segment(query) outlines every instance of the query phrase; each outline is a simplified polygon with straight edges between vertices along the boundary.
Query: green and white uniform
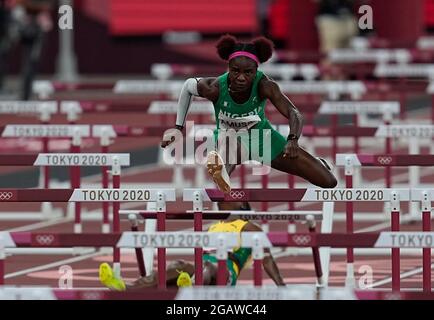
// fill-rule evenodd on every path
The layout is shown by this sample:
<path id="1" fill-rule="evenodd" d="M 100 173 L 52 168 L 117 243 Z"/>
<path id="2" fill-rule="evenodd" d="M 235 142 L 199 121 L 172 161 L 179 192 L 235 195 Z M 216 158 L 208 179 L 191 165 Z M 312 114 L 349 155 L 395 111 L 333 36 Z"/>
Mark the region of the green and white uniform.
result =
<path id="1" fill-rule="evenodd" d="M 264 74 L 260 71 L 257 71 L 253 84 L 250 97 L 245 103 L 241 104 L 236 103 L 229 94 L 228 85 L 228 72 L 218 77 L 219 85 L 219 96 L 218 100 L 214 105 L 217 128 L 214 132 L 215 143 L 222 137 L 226 129 L 232 129 L 236 130 L 238 136 L 242 136 L 241 140 L 241 144 L 245 151 L 249 151 L 249 160 L 254 160 L 259 161 L 266 159 L 273 160 L 282 152 L 287 142 L 285 138 L 280 133 L 273 129 L 265 115 L 265 111 L 266 99 L 261 100 L 259 96 L 258 85 Z M 259 150 L 259 152 L 251 152 L 255 150 Z"/>

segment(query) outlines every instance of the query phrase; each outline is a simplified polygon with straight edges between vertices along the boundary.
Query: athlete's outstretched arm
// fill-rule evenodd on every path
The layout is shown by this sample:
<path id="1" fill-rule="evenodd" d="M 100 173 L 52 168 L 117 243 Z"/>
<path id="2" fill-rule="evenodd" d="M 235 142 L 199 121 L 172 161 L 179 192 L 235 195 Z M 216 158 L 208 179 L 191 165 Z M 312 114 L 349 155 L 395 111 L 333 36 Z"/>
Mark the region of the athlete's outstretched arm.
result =
<path id="1" fill-rule="evenodd" d="M 289 121 L 290 133 L 288 137 L 288 143 L 285 149 L 285 154 L 291 158 L 296 158 L 298 154 L 298 140 L 302 133 L 303 123 L 303 117 L 299 111 L 289 99 L 281 91 L 277 83 L 271 79 L 265 78 L 260 82 L 259 92 L 262 98 L 269 99 L 282 115 L 284 115 Z"/>
<path id="2" fill-rule="evenodd" d="M 178 101 L 177 114 L 175 129 L 180 131 L 183 129 L 187 116 L 192 100 L 193 96 L 198 96 L 206 98 L 212 101 L 217 101 L 218 97 L 218 86 L 215 85 L 215 78 L 207 78 L 203 79 L 197 78 L 188 78 L 184 83 L 180 93 Z M 160 146 L 164 148 L 169 145 L 175 141 L 176 132 L 169 130 L 165 134 Z"/>
<path id="3" fill-rule="evenodd" d="M 176 124 L 177 127 L 182 128 L 184 126 L 189 107 L 190 107 L 193 96 L 199 96 L 207 99 L 213 101 L 217 101 L 218 97 L 218 88 L 214 85 L 216 78 L 190 78 L 185 81 L 183 86 L 179 97 L 178 104 Z"/>
<path id="4" fill-rule="evenodd" d="M 262 263 L 264 269 L 268 275 L 274 282 L 276 285 L 281 286 L 286 286 L 275 261 L 271 254 L 269 248 L 265 248 L 264 251 L 264 257 Z M 244 226 L 243 231 L 252 232 L 262 232 L 263 230 L 257 225 L 251 222 L 250 222 Z"/>

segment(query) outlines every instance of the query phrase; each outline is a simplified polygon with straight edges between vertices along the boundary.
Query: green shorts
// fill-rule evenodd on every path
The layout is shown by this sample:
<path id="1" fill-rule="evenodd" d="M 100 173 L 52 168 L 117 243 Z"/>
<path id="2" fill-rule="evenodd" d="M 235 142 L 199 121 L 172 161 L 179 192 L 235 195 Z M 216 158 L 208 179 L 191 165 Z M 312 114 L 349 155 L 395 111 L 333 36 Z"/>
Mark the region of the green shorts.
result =
<path id="1" fill-rule="evenodd" d="M 235 264 L 236 263 L 229 259 L 227 259 L 226 262 L 227 267 L 229 272 L 230 278 L 228 282 L 228 285 L 235 286 L 237 281 L 238 275 L 238 274 L 235 269 L 236 268 Z M 208 254 L 204 254 L 203 256 L 203 260 L 204 262 L 207 261 L 214 264 L 217 264 L 218 261 L 216 257 L 212 255 Z"/>
<path id="2" fill-rule="evenodd" d="M 248 157 L 249 160 L 254 160 L 266 164 L 270 164 L 272 160 L 273 160 L 282 153 L 287 143 L 286 139 L 277 131 L 273 129 L 271 125 L 268 121 L 264 121 L 261 125 L 261 129 L 256 129 L 257 131 L 253 132 L 254 128 L 244 133 L 238 133 L 238 146 L 242 146 L 243 149 L 249 152 Z M 217 144 L 219 136 L 219 131 L 217 128 L 214 132 L 214 139 Z"/>

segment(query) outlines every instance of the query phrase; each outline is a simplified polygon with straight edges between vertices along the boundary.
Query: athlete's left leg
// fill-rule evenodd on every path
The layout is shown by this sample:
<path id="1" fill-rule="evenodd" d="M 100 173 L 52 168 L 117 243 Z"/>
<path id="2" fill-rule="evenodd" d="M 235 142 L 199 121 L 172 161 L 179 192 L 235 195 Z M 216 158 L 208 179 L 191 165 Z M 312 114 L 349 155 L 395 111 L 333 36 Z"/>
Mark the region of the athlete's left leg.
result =
<path id="1" fill-rule="evenodd" d="M 298 157 L 294 158 L 284 157 L 283 152 L 276 157 L 271 163 L 271 167 L 280 171 L 298 176 L 319 187 L 326 188 L 334 188 L 337 184 L 337 180 L 331 171 L 326 165 L 325 161 L 316 158 L 300 147 L 298 153 Z"/>

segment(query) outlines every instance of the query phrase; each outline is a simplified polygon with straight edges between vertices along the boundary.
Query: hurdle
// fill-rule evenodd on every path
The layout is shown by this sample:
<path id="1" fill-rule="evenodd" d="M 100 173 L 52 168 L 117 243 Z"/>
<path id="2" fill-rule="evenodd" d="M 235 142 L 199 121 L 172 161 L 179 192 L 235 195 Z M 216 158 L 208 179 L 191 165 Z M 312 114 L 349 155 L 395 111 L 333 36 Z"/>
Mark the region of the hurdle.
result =
<path id="1" fill-rule="evenodd" d="M 350 94 L 356 99 L 366 92 L 366 88 L 363 82 L 359 81 L 307 81 L 303 82 L 293 81 L 277 81 L 283 93 L 294 93 L 309 94 L 313 93 L 320 94 L 329 94 L 332 99 L 335 100 L 342 94 Z M 184 81 L 176 80 L 166 80 L 162 81 L 154 80 L 119 80 L 114 87 L 114 93 L 123 94 L 158 94 L 165 95 L 177 98 L 178 95 L 183 85 Z"/>
<path id="2" fill-rule="evenodd" d="M 408 247 L 429 249 L 434 247 L 434 232 L 392 232 L 345 234 L 327 234 L 305 233 L 290 234 L 283 232 L 264 233 L 260 232 L 245 232 L 241 236 L 237 233 L 218 233 L 196 232 L 183 233 L 179 232 L 127 232 L 102 235 L 98 234 L 83 234 L 85 235 L 50 233 L 33 233 L 27 232 L 15 233 L 1 232 L 0 237 L 0 248 L 15 247 L 49 247 L 90 246 L 94 247 L 113 246 L 119 248 L 136 248 L 149 247 L 166 248 L 193 247 L 197 246 L 204 247 L 210 246 L 217 249 L 218 265 L 218 279 L 217 285 L 224 285 L 224 271 L 228 248 L 240 245 L 252 248 L 256 261 L 262 260 L 263 249 L 278 246 L 312 247 L 316 246 L 343 247 L 390 248 L 394 249 Z M 262 285 L 262 272 L 254 272 L 254 282 L 258 288 Z M 0 258 L 0 285 L 4 285 L 3 278 L 5 260 Z M 399 292 L 399 288 L 394 288 L 392 292 Z M 399 273 L 393 277 L 399 277 Z"/>
<path id="3" fill-rule="evenodd" d="M 413 165 L 424 166 L 434 166 L 434 155 L 389 155 L 385 154 L 381 155 L 353 154 L 337 154 L 336 159 L 336 166 L 345 166 L 346 184 L 346 188 L 353 188 L 353 183 L 352 176 L 355 167 L 366 166 L 409 166 Z M 411 189 L 410 199 L 413 200 L 412 205 L 417 201 L 422 205 L 421 212 L 422 210 L 423 231 L 431 231 L 431 218 L 430 214 L 431 210 L 431 202 L 434 198 L 431 195 L 429 190 L 419 189 Z M 399 231 L 400 225 L 400 220 L 399 203 L 396 198 L 395 203 L 391 202 L 391 227 L 392 231 Z M 423 255 L 424 291 L 430 289 L 430 280 L 426 280 L 430 275 L 430 266 L 431 252 L 424 251 Z M 354 211 L 352 202 L 347 202 L 346 210 L 347 218 L 347 232 L 352 233 L 354 228 L 353 223 L 353 219 Z M 399 274 L 399 249 L 392 249 L 392 259 L 394 260 Z M 349 249 L 347 259 L 353 262 L 354 256 L 352 250 Z M 394 288 L 399 287 L 399 283 L 392 283 Z M 415 206 L 410 207 L 411 211 Z"/>
<path id="4" fill-rule="evenodd" d="M 297 76 L 301 76 L 307 80 L 313 80 L 319 76 L 319 70 L 317 64 L 300 63 L 302 64 L 284 63 L 266 63 L 261 66 L 260 70 L 266 74 L 274 78 L 279 78 L 283 80 L 290 80 Z M 151 64 L 151 75 L 160 80 L 167 80 L 175 76 L 196 76 L 199 74 L 213 74 L 217 75 L 225 72 L 224 68 L 220 67 L 201 67 L 192 65 L 157 63 Z"/>
<path id="5" fill-rule="evenodd" d="M 0 128 L 2 138 L 42 138 L 46 139 L 51 138 L 71 138 L 71 152 L 78 153 L 73 151 L 79 150 L 81 138 L 90 136 L 90 125 L 50 125 L 46 124 L 40 125 L 20 125 L 10 124 Z M 43 178 L 43 188 L 47 189 L 49 186 L 49 174 L 48 170 L 45 170 Z M 47 153 L 50 151 L 44 148 L 43 153 Z"/>
<path id="6" fill-rule="evenodd" d="M 209 300 L 215 301 L 242 300 L 242 301 L 261 300 L 363 300 L 433 300 L 434 296 L 430 293 L 420 292 L 393 292 L 357 290 L 352 290 L 344 288 L 324 288 L 319 291 L 308 286 L 299 285 L 293 286 L 288 285 L 285 287 L 261 287 L 237 286 L 236 288 L 222 287 L 203 287 L 172 289 L 161 290 L 153 288 L 149 290 L 118 292 L 101 289 L 69 289 L 67 290 L 48 287 L 40 287 L 36 288 L 28 287 L 6 287 L 0 288 L 0 300 L 119 300 Z"/>
<path id="7" fill-rule="evenodd" d="M 369 114 L 378 114 L 382 115 L 382 119 L 385 124 L 389 124 L 395 115 L 399 114 L 400 110 L 400 102 L 390 101 L 385 102 L 381 101 L 324 101 L 319 108 L 319 114 L 325 114 L 338 115 L 351 114 L 354 118 L 354 125 L 358 128 L 361 115 L 365 116 Z M 338 154 L 336 138 L 333 141 L 332 155 Z M 385 149 L 387 153 L 390 153 L 390 140 L 386 140 Z M 359 143 L 358 139 L 355 139 L 355 143 L 354 150 L 359 150 Z M 333 122 L 333 126 L 336 127 L 337 118 L 335 117 Z"/>
<path id="8" fill-rule="evenodd" d="M 395 62 L 401 64 L 405 64 L 410 62 L 412 58 L 410 51 L 406 49 L 367 49 L 363 50 L 347 49 L 333 49 L 328 55 L 329 60 L 334 63 L 339 63 L 343 64 L 348 63 L 378 63 Z"/>
<path id="9" fill-rule="evenodd" d="M 116 180 L 113 180 L 113 189 L 0 189 L 0 202 L 42 202 L 46 201 L 53 202 L 113 202 L 113 233 L 120 232 L 120 221 L 119 216 L 120 202 L 157 202 L 157 211 L 164 213 L 166 210 L 166 201 L 175 201 L 175 189 L 156 190 L 148 189 L 121 189 Z M 120 250 L 114 247 L 113 256 L 113 263 L 114 269 L 119 276 L 120 273 Z M 160 219 L 160 225 L 165 222 L 163 215 Z M 101 237 L 103 237 L 107 234 L 102 234 Z M 120 166 L 118 166 L 117 170 L 120 170 Z"/>
<path id="10" fill-rule="evenodd" d="M 203 228 L 202 223 L 203 219 L 224 220 L 230 218 L 267 221 L 271 220 L 286 221 L 293 223 L 298 222 L 307 223 L 309 232 L 313 233 L 316 232 L 316 221 L 322 221 L 322 232 L 331 232 L 332 219 L 332 210 L 314 211 L 281 211 L 277 212 L 259 211 L 243 211 L 207 210 L 203 210 L 203 204 L 201 204 L 201 195 L 199 191 L 195 191 L 193 195 L 194 210 L 189 210 L 185 212 L 169 212 L 165 214 L 166 219 L 194 219 L 194 231 L 202 231 Z M 330 250 L 325 249 L 319 252 L 317 247 L 312 247 L 318 286 L 322 286 L 327 285 L 329 270 L 328 263 L 330 260 Z M 147 210 L 120 210 L 120 218 L 131 222 L 131 231 L 138 231 L 138 222 L 144 222 L 148 219 L 158 219 L 158 212 Z M 201 276 L 203 268 L 202 263 L 202 256 L 203 252 L 201 248 L 195 248 L 195 269 L 198 276 L 195 280 L 195 285 L 200 285 L 204 282 Z M 144 267 L 144 256 L 140 249 L 135 252 L 142 276 L 146 275 L 146 270 Z M 187 190 L 184 194 L 184 201 L 192 200 Z M 149 255 L 146 259 L 153 259 L 153 255 Z M 325 263 L 321 264 L 322 260 Z M 258 269 L 255 269 L 258 273 Z"/>
<path id="11" fill-rule="evenodd" d="M 48 138 L 67 138 L 71 139 L 71 145 L 70 150 L 72 153 L 76 153 L 80 152 L 81 137 L 90 137 L 90 125 L 50 125 L 46 124 L 38 125 L 17 125 L 11 124 L 0 128 L 2 138 L 43 138 L 43 152 L 48 154 Z M 42 187 L 46 189 L 49 188 L 50 176 L 48 166 L 42 166 L 43 175 L 41 175 Z M 71 177 L 79 175 L 79 171 L 71 166 Z M 50 104 L 52 109 L 54 105 Z M 73 182 L 77 184 L 77 181 Z M 79 207 L 75 210 L 79 210 Z"/>
<path id="12" fill-rule="evenodd" d="M 419 78 L 427 78 L 428 80 L 433 79 L 434 75 L 434 64 L 422 63 L 417 64 L 377 64 L 374 73 L 375 76 L 383 78 L 388 77 L 398 77 L 403 78 L 401 77 L 414 78 L 412 77 Z"/>
<path id="13" fill-rule="evenodd" d="M 361 114 L 365 115 L 374 113 L 382 114 L 384 123 L 390 123 L 394 115 L 399 113 L 400 106 L 398 102 L 358 101 L 328 101 L 322 103 L 319 109 L 319 114 L 332 114 L 332 127 L 333 129 L 337 128 L 337 116 L 340 114 L 350 114 L 354 115 L 355 121 L 355 125 L 358 126 L 358 115 Z M 359 98 L 362 93 L 356 90 L 362 90 L 362 88 L 356 84 L 353 84 L 350 91 L 354 98 Z M 337 152 L 337 143 L 338 137 L 333 135 L 332 158 Z M 265 190 L 268 186 L 268 175 L 262 175 L 262 186 Z M 335 90 L 330 93 L 332 98 L 337 98 L 338 87 L 338 83 L 333 83 L 337 87 L 329 86 Z M 288 184 L 289 188 L 294 188 L 294 178 L 292 175 L 288 175 Z M 391 144 L 390 139 L 386 139 L 385 145 L 386 151 L 390 152 Z M 354 149 L 359 151 L 359 140 L 356 136 L 355 140 Z M 262 210 L 266 211 L 268 206 L 266 202 L 262 202 Z M 294 208 L 292 203 L 289 204 L 289 210 Z M 341 87 L 340 90 L 344 90 Z"/>
<path id="14" fill-rule="evenodd" d="M 384 78 L 399 77 L 399 81 L 401 85 L 400 96 L 400 101 L 402 105 L 405 105 L 406 99 L 406 91 L 403 87 L 404 78 L 423 78 L 427 80 L 431 80 L 434 79 L 434 64 L 421 63 L 417 64 L 378 64 L 375 68 L 374 75 L 382 80 Z M 401 108 L 400 118 L 404 120 L 405 114 L 405 109 Z"/>
<path id="15" fill-rule="evenodd" d="M 428 88 L 427 86 L 427 93 L 431 95 L 432 99 L 431 107 L 431 123 L 434 123 L 434 81 L 431 81 L 429 84 Z"/>
<path id="16" fill-rule="evenodd" d="M 112 154 L 82 153 L 64 153 L 48 154 L 42 153 L 40 154 L 6 154 L 0 155 L 0 166 L 38 166 L 43 167 L 47 166 L 51 167 L 56 166 L 61 167 L 102 166 L 112 166 L 113 180 L 120 180 L 116 178 L 117 166 L 130 166 L 130 154 Z M 74 233 L 82 233 L 81 209 L 76 203 L 74 211 Z M 71 171 L 71 188 L 80 187 L 80 171 Z M 109 224 L 104 222 L 102 229 L 103 233 L 109 233 Z"/>
<path id="17" fill-rule="evenodd" d="M 422 36 L 418 38 L 416 45 L 418 49 L 425 50 L 430 50 L 434 49 L 434 37 L 430 36 Z"/>
<path id="18" fill-rule="evenodd" d="M 399 230 L 399 223 L 400 201 L 411 201 L 410 189 L 353 189 L 352 186 L 347 186 L 352 189 L 297 189 L 289 190 L 285 189 L 253 190 L 247 190 L 237 189 L 233 190 L 228 195 L 216 190 L 206 190 L 203 194 L 208 199 L 215 201 L 227 201 L 231 202 L 236 201 L 283 201 L 280 199 L 287 199 L 285 201 L 309 202 L 324 201 L 339 201 L 346 202 L 347 208 L 347 233 L 352 235 L 353 229 L 352 215 L 348 213 L 353 211 L 352 206 L 354 201 L 359 201 L 390 202 L 392 210 L 392 231 Z M 392 286 L 394 290 L 399 290 L 400 285 L 399 272 L 399 248 L 394 248 L 392 251 L 392 277 L 393 281 Z M 349 286 L 354 286 L 354 258 L 353 247 L 347 248 L 347 275 L 346 284 Z"/>
<path id="19" fill-rule="evenodd" d="M 57 92 L 61 92 L 79 90 L 92 90 L 113 89 L 114 83 L 70 83 L 57 81 L 43 80 L 35 80 L 32 85 L 32 90 L 38 97 L 38 98 L 42 100 L 47 99 L 55 93 Z"/>
<path id="20" fill-rule="evenodd" d="M 337 64 L 347 72 L 355 71 L 357 79 L 362 79 L 371 73 L 374 64 L 382 64 L 395 62 L 399 64 L 406 64 L 412 61 L 412 56 L 410 51 L 406 49 L 374 49 L 367 47 L 367 43 L 361 43 L 361 41 L 355 41 L 356 48 L 342 49 L 335 49 L 328 53 L 328 58 L 333 64 Z"/>
<path id="21" fill-rule="evenodd" d="M 375 136 L 378 137 L 382 137 L 387 139 L 396 138 L 404 138 L 408 139 L 408 147 L 410 155 L 416 155 L 420 153 L 420 144 L 421 140 L 427 140 L 431 146 L 431 153 L 434 153 L 434 147 L 431 142 L 434 135 L 434 125 L 411 124 L 403 125 L 396 124 L 398 125 L 379 126 Z M 416 166 L 430 166 L 429 163 L 424 162 L 423 157 L 420 161 L 418 165 L 417 158 L 413 158 L 408 162 L 407 166 L 410 166 L 409 173 L 410 187 L 416 187 L 420 185 L 419 175 L 419 168 Z M 386 166 L 386 187 L 389 189 L 392 185 L 391 166 Z M 410 217 L 416 218 L 418 209 L 413 203 L 410 212 Z M 428 160 L 430 156 L 426 156 Z M 386 153 L 389 153 L 386 149 Z"/>
<path id="22" fill-rule="evenodd" d="M 390 123 L 395 115 L 399 114 L 400 110 L 400 103 L 392 101 L 386 102 L 362 101 L 352 102 L 354 101 L 328 101 L 322 103 L 318 113 L 323 114 L 333 114 L 332 122 L 334 126 L 337 121 L 337 116 L 344 114 L 353 114 L 354 123 L 357 127 L 359 123 L 359 115 L 376 114 L 381 114 L 383 122 L 386 124 Z M 333 139 L 332 152 L 332 159 L 338 153 L 337 144 L 337 138 Z M 387 138 L 385 140 L 385 149 L 386 153 L 391 153 L 391 140 Z M 354 150 L 359 150 L 359 140 L 355 138 Z M 386 168 L 386 176 L 390 178 L 391 173 L 389 169 Z"/>
<path id="23" fill-rule="evenodd" d="M 39 115 L 39 120 L 41 125 L 48 125 L 53 114 L 57 112 L 57 103 L 53 101 L 0 101 L 0 113 L 3 114 L 30 115 Z M 42 152 L 47 153 L 49 148 L 48 145 L 49 141 L 47 137 L 41 137 L 42 147 Z M 49 168 L 43 168 L 41 176 L 48 177 L 49 175 Z M 46 177 L 43 181 L 43 187 L 48 189 L 48 183 Z"/>
<path id="24" fill-rule="evenodd" d="M 55 101 L 17 101 L 0 101 L 0 114 L 4 114 L 26 116 L 38 116 L 41 122 L 48 121 L 50 120 L 52 114 L 58 113 L 57 104 Z"/>
<path id="25" fill-rule="evenodd" d="M 118 80 L 113 88 L 113 93 L 118 94 L 155 94 L 161 97 L 167 97 L 176 98 L 181 90 L 184 83 L 184 81 L 180 80 L 163 80 L 165 81 L 157 80 Z"/>

